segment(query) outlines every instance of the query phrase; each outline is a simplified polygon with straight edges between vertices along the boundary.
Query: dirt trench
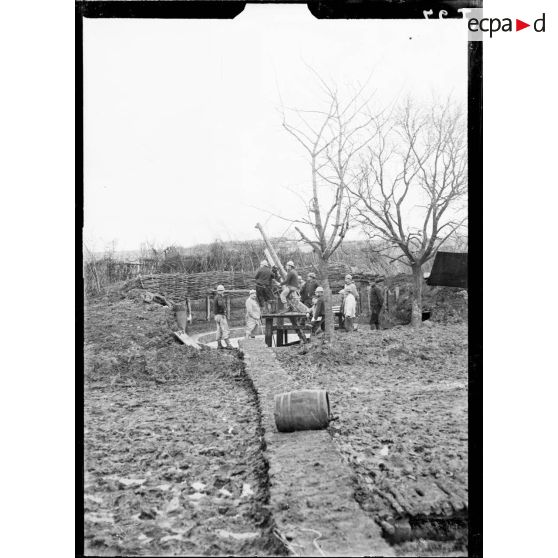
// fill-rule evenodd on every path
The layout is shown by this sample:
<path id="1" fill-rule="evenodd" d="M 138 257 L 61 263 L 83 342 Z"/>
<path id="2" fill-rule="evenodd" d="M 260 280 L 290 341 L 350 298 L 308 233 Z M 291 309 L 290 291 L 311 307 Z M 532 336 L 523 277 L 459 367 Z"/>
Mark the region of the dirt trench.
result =
<path id="1" fill-rule="evenodd" d="M 156 310 L 124 302 L 115 304 L 98 303 L 88 309 L 86 323 L 84 467 L 84 528 L 85 556 L 171 555 L 175 556 L 286 555 L 285 547 L 274 534 L 274 523 L 269 507 L 268 465 L 264 458 L 264 443 L 258 399 L 240 361 L 234 353 L 211 351 L 196 352 L 178 344 L 165 330 L 164 316 Z"/>
<path id="2" fill-rule="evenodd" d="M 262 422 L 267 445 L 265 454 L 269 464 L 270 492 L 270 507 L 281 537 L 294 555 L 305 556 L 392 556 L 393 552 L 389 545 L 383 540 L 379 526 L 362 511 L 355 500 L 350 468 L 342 459 L 327 430 L 301 431 L 289 433 L 278 432 L 274 420 L 274 395 L 292 390 L 292 382 L 275 357 L 274 353 L 260 340 L 249 339 L 241 343 L 248 375 L 252 378 L 262 409 Z"/>

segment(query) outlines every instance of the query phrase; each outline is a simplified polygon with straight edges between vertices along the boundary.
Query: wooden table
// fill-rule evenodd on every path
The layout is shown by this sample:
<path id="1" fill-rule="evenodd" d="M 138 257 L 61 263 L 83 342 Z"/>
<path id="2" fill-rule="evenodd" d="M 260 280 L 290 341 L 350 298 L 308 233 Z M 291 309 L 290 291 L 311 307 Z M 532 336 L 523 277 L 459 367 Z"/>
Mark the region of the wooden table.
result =
<path id="1" fill-rule="evenodd" d="M 292 344 L 288 342 L 288 334 L 289 330 L 294 330 L 298 335 L 300 342 L 305 343 L 307 342 L 306 336 L 298 322 L 299 319 L 306 317 L 306 313 L 292 312 L 286 313 L 265 313 L 260 316 L 265 322 L 265 341 L 267 346 L 271 347 L 273 343 L 273 333 L 276 332 L 276 346 L 284 346 Z M 285 319 L 290 320 L 290 324 L 285 324 Z"/>

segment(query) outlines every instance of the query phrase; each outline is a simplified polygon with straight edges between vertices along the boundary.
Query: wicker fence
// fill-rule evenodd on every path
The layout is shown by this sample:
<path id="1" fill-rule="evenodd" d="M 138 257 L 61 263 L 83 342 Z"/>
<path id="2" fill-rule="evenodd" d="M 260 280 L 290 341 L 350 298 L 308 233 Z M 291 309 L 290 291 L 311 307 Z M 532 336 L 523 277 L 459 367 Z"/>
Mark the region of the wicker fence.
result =
<path id="1" fill-rule="evenodd" d="M 217 285 L 223 285 L 227 291 L 246 291 L 255 287 L 254 273 L 220 271 L 191 274 L 179 273 L 157 274 L 136 277 L 128 281 L 124 286 L 124 291 L 133 288 L 139 288 L 161 294 L 173 300 L 178 300 L 202 298 L 207 296 L 215 291 Z M 329 266 L 329 277 L 332 288 L 342 287 L 345 274 L 350 272 L 350 267 L 340 264 Z M 309 266 L 298 270 L 303 277 L 312 270 Z"/>
<path id="2" fill-rule="evenodd" d="M 228 316 L 242 314 L 248 290 L 255 287 L 254 273 L 226 272 L 209 272 L 193 274 L 176 273 L 164 274 L 155 274 L 133 278 L 125 283 L 123 290 L 140 289 L 162 295 L 170 301 L 178 304 L 188 300 L 194 321 L 210 320 L 212 309 L 212 301 L 217 285 L 222 284 L 226 290 L 225 294 Z M 360 294 L 359 303 L 359 313 L 369 314 L 369 307 L 368 286 L 371 280 L 383 278 L 371 272 L 354 272 L 352 274 Z M 343 286 L 346 273 L 351 272 L 346 265 L 329 265 L 329 277 L 330 285 L 334 294 L 333 299 L 334 304 L 340 304 L 340 297 L 337 293 Z M 309 266 L 298 270 L 303 277 L 312 270 Z"/>

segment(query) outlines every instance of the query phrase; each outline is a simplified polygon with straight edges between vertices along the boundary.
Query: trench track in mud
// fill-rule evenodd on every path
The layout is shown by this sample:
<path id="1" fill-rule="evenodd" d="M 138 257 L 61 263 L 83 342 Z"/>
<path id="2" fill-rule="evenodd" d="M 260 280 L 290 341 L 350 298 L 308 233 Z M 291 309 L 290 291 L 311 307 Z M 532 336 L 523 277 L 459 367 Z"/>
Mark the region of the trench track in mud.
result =
<path id="1" fill-rule="evenodd" d="M 247 374 L 252 380 L 260 402 L 261 421 L 265 440 L 265 458 L 268 463 L 270 508 L 281 538 L 285 540 L 292 553 L 304 556 L 393 556 L 393 551 L 383 538 L 381 528 L 365 514 L 354 499 L 354 489 L 350 467 L 342 460 L 327 430 L 279 433 L 274 425 L 274 395 L 290 390 L 291 382 L 272 352 L 259 340 L 246 339 L 240 343 Z"/>

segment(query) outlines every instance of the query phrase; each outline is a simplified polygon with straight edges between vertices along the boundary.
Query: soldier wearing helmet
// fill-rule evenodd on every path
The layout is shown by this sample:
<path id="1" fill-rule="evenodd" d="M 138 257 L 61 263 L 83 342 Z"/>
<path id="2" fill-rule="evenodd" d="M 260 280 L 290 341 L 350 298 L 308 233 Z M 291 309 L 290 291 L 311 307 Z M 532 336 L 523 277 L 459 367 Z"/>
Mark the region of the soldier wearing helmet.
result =
<path id="1" fill-rule="evenodd" d="M 281 282 L 283 288 L 280 294 L 280 299 L 284 306 L 282 313 L 289 311 L 288 305 L 287 298 L 290 297 L 299 290 L 299 279 L 298 274 L 295 269 L 294 261 L 288 261 L 286 265 L 287 273 L 285 280 Z"/>
<path id="2" fill-rule="evenodd" d="M 223 348 L 231 349 L 233 348 L 229 340 L 230 333 L 226 313 L 226 303 L 224 295 L 225 289 L 223 285 L 219 285 L 216 290 L 216 295 L 213 302 L 214 317 L 217 327 L 217 343 L 218 349 L 225 349 Z M 222 340 L 225 340 L 226 347 L 222 345 Z"/>
<path id="3" fill-rule="evenodd" d="M 315 334 L 320 328 L 323 332 L 325 329 L 325 308 L 323 296 L 323 288 L 320 286 L 318 286 L 315 291 L 315 295 L 316 301 L 313 307 L 312 324 L 312 334 Z"/>

